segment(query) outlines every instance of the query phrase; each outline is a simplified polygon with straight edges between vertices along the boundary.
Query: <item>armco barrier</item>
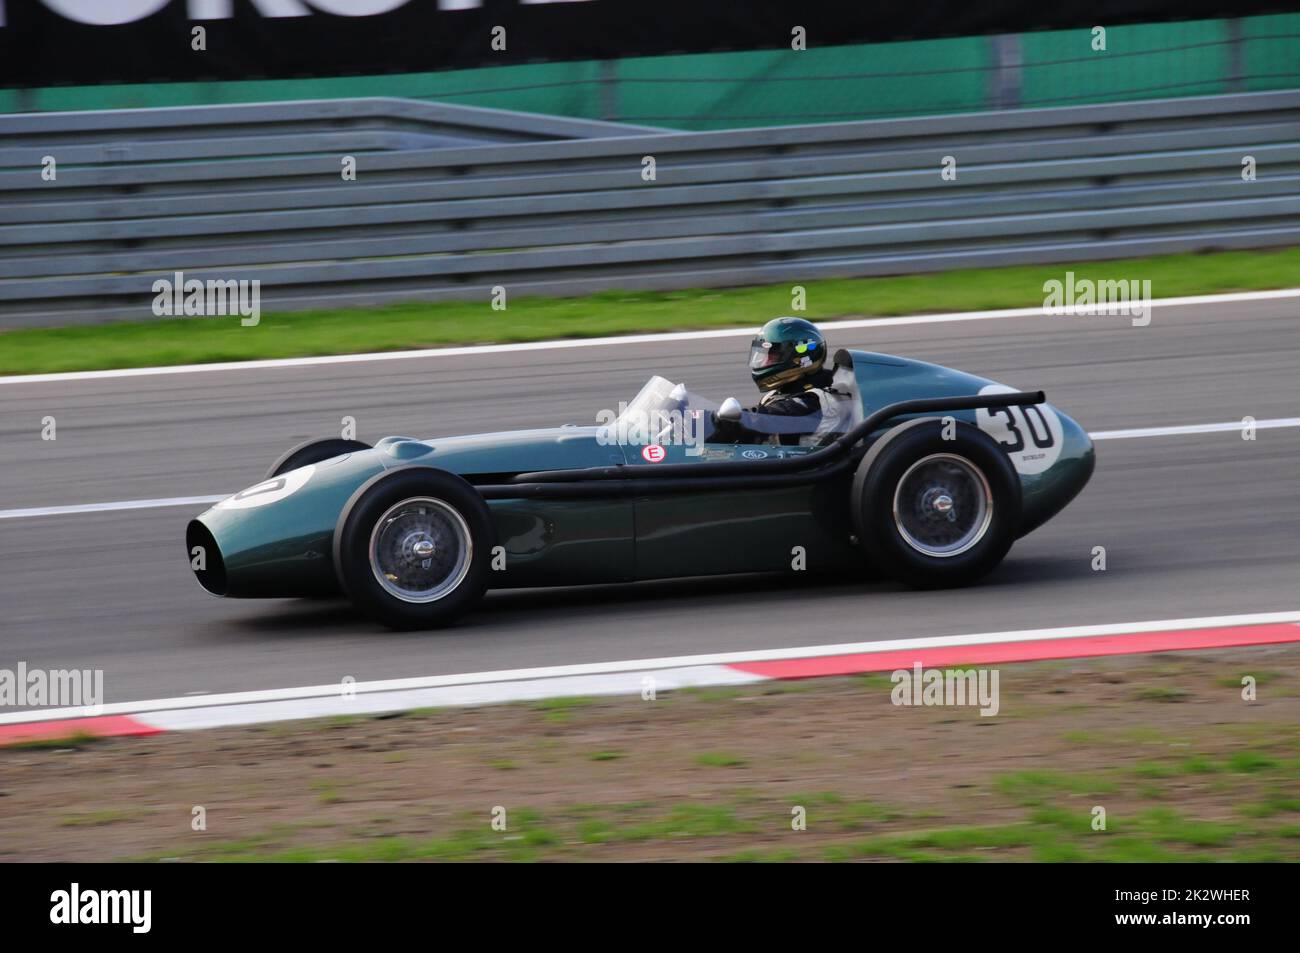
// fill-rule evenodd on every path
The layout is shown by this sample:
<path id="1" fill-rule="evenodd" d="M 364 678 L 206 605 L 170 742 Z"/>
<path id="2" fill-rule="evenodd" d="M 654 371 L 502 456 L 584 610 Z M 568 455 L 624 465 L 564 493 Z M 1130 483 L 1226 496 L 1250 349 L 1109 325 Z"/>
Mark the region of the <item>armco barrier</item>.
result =
<path id="1" fill-rule="evenodd" d="M 261 279 L 262 310 L 421 300 L 488 298 L 494 285 L 521 294 L 572 295 L 607 289 L 672 289 L 1278 245 L 1300 243 L 1300 90 L 1052 109 L 698 133 L 672 133 L 604 123 L 390 100 L 352 100 L 134 111 L 0 116 L 0 327 L 151 317 L 152 283 L 181 270 L 187 279 Z M 57 159 L 57 178 L 46 182 L 39 173 L 45 155 Z M 342 155 L 357 157 L 356 181 L 340 176 Z M 1254 157 L 1255 181 L 1241 175 L 1246 156 Z M 946 156 L 955 161 L 955 179 L 941 176 Z"/>

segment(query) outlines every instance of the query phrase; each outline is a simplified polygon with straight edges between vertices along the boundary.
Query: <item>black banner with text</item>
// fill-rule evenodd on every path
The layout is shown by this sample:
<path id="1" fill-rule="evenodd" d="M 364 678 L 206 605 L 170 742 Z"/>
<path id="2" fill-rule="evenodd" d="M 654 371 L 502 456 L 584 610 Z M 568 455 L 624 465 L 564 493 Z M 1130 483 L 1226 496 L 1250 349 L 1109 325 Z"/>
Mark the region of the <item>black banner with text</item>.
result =
<path id="1" fill-rule="evenodd" d="M 419 0 L 0 0 L 0 86 L 273 78 L 415 72 L 544 61 L 789 47 L 801 29 L 807 48 L 868 42 L 1233 16 L 1300 8 L 1296 0 L 1063 0 L 1057 3 L 933 0 L 902 4 L 779 2 L 770 0 Z"/>

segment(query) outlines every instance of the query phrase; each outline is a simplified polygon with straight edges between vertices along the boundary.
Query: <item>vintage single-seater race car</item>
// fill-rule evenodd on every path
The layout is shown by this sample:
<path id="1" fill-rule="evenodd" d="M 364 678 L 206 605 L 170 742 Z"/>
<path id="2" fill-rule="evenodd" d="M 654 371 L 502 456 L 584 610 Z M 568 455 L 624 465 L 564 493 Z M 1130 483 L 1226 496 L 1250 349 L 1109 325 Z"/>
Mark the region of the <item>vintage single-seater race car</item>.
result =
<path id="1" fill-rule="evenodd" d="M 912 586 L 939 587 L 971 583 L 997 566 L 1015 541 L 1059 512 L 1086 484 L 1094 468 L 1094 448 L 1085 430 L 1035 392 L 1020 392 L 977 376 L 927 363 L 876 353 L 843 350 L 834 355 L 834 388 L 843 398 L 838 414 L 818 415 L 817 425 L 743 411 L 733 398 L 717 404 L 657 376 L 629 403 L 595 425 L 422 439 L 389 436 L 370 446 L 355 440 L 323 439 L 296 447 L 273 464 L 265 480 L 218 503 L 187 525 L 187 554 L 200 584 L 213 594 L 235 597 L 296 597 L 343 593 L 373 618 L 397 628 L 439 627 L 476 602 L 486 589 L 603 583 L 734 573 L 872 569 Z"/>

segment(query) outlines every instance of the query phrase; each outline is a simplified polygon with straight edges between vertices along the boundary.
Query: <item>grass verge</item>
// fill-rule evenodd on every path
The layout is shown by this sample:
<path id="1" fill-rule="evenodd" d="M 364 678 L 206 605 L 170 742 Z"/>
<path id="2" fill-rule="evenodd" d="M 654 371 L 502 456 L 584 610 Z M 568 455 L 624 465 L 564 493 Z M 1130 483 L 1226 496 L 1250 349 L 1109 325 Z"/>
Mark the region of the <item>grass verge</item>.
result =
<path id="1" fill-rule="evenodd" d="M 862 678 L 813 679 L 798 693 L 767 683 L 736 691 L 664 693 L 652 702 L 633 695 L 319 720 L 122 739 L 76 748 L 0 749 L 0 860 L 380 861 L 511 860 L 1300 861 L 1300 645 L 1201 652 L 1001 666 L 1001 714 L 985 719 L 973 708 L 893 706 L 889 685 Z M 1224 682 L 1229 673 L 1276 673 L 1254 702 Z M 1175 706 L 1146 698 L 1140 689 L 1157 684 L 1179 688 L 1185 699 Z M 200 805 L 206 827 L 191 826 Z"/>
<path id="2" fill-rule="evenodd" d="M 770 317 L 791 312 L 791 283 L 767 286 L 671 292 L 607 292 L 581 298 L 517 297 L 505 311 L 493 311 L 487 302 L 410 303 L 390 306 L 264 314 L 258 326 L 243 328 L 237 318 L 186 318 L 57 328 L 12 330 L 0 333 L 0 374 L 22 374 L 338 354 L 492 342 L 511 342 L 674 330 L 754 325 Z M 817 319 L 1042 306 L 1044 282 L 1074 270 L 1078 279 L 1150 279 L 1154 298 L 1288 287 L 1300 280 L 1300 247 L 1279 250 L 1167 256 L 1106 262 L 964 270 L 922 275 L 805 282 L 807 308 L 800 316 Z"/>

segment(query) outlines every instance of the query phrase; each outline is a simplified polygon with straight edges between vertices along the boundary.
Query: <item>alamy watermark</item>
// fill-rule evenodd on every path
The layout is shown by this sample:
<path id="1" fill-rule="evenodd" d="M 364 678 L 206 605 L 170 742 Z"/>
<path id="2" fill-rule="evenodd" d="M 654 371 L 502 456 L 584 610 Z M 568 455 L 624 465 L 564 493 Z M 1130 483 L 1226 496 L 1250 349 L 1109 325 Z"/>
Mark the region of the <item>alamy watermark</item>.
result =
<path id="1" fill-rule="evenodd" d="M 999 669 L 957 670 L 924 669 L 918 661 L 911 670 L 899 669 L 891 673 L 891 702 L 897 706 L 979 706 L 982 718 L 996 716 L 1000 708 L 999 691 Z"/>
<path id="2" fill-rule="evenodd" d="M 20 661 L 15 669 L 0 669 L 0 707 L 82 707 L 87 715 L 97 715 L 103 708 L 103 670 L 54 669 L 48 670 L 28 667 L 26 661 Z"/>
<path id="3" fill-rule="evenodd" d="M 622 402 L 617 411 L 607 409 L 597 412 L 596 419 L 598 427 L 597 440 L 600 445 L 636 445 L 685 446 L 689 455 L 698 454 L 702 451 L 706 435 L 705 415 L 701 410 L 667 410 L 663 409 L 641 410 L 631 408 L 627 402 Z"/>
<path id="4" fill-rule="evenodd" d="M 247 327 L 256 326 L 260 321 L 260 279 L 209 279 L 205 282 L 196 278 L 186 279 L 180 270 L 170 278 L 160 278 L 151 285 L 155 296 L 152 304 L 152 313 L 158 317 L 203 316 L 241 316 L 240 325 Z"/>
<path id="5" fill-rule="evenodd" d="M 1045 296 L 1043 307 L 1045 314 L 1075 316 L 1122 315 L 1131 316 L 1133 327 L 1145 327 L 1151 323 L 1151 279 L 1076 279 L 1074 271 L 1066 271 L 1064 280 L 1050 279 L 1042 285 Z"/>
<path id="6" fill-rule="evenodd" d="M 96 890 L 82 888 L 78 882 L 72 882 L 68 890 L 55 890 L 50 897 L 51 907 L 49 918 L 51 923 L 57 925 L 104 925 L 117 924 L 130 926 L 134 934 L 145 934 L 151 931 L 152 891 L 147 889 Z"/>

